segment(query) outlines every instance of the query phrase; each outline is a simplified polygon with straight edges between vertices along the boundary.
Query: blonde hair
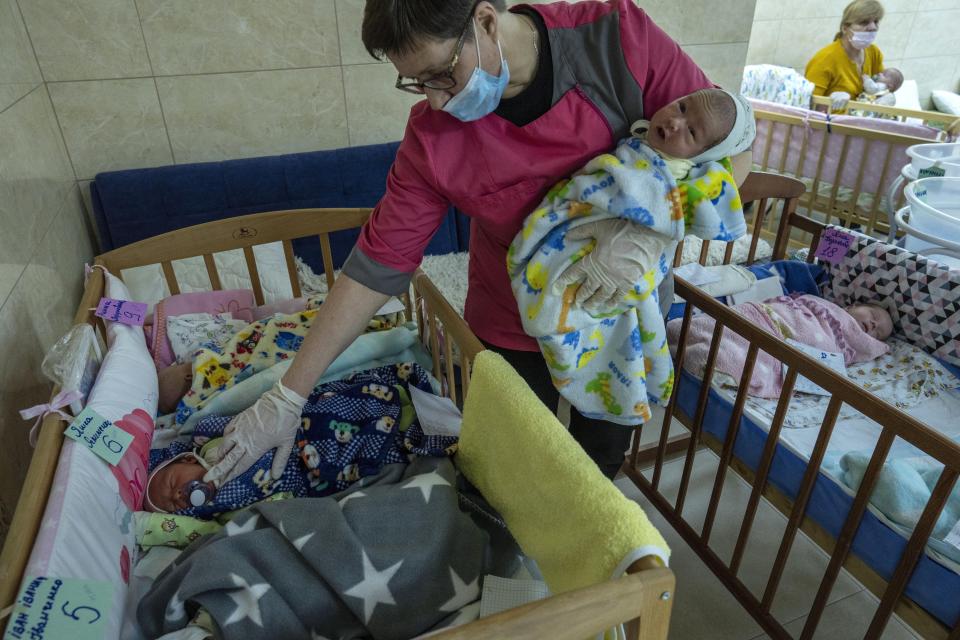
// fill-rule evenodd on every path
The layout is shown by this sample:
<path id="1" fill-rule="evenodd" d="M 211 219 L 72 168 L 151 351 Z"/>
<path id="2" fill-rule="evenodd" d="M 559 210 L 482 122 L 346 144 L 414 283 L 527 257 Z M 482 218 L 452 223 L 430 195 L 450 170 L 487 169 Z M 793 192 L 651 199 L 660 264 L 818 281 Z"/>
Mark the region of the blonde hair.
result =
<path id="1" fill-rule="evenodd" d="M 877 0 L 855 0 L 847 5 L 843 12 L 839 29 L 835 36 L 834 40 L 839 40 L 843 34 L 843 27 L 858 23 L 874 20 L 878 22 L 884 17 L 884 9 L 882 4 Z"/>

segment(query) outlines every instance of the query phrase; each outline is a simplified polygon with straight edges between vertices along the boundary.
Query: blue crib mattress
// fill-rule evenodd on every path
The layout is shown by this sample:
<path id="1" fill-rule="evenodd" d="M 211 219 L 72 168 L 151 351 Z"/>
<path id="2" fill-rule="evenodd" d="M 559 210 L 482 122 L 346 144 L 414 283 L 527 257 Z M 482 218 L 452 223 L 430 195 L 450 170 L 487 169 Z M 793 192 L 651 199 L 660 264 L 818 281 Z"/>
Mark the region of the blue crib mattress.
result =
<path id="1" fill-rule="evenodd" d="M 960 619 L 960 574 L 923 553 L 907 586 L 905 594 L 934 617 L 951 629 Z M 887 581 L 891 578 L 908 540 L 867 509 L 855 536 L 852 551 Z M 835 480 L 821 472 L 817 477 L 805 513 L 836 538 L 839 534 L 854 498 Z M 797 495 L 808 461 L 782 443 L 778 442 L 767 480 L 792 499 Z M 768 431 L 745 413 L 741 420 L 733 452 L 737 459 L 755 471 L 759 465 Z M 704 430 L 722 442 L 725 438 L 732 414 L 733 403 L 711 387 L 704 420 Z M 686 371 L 682 371 L 679 379 L 678 404 L 690 416 L 694 416 L 702 383 L 698 378 Z"/>

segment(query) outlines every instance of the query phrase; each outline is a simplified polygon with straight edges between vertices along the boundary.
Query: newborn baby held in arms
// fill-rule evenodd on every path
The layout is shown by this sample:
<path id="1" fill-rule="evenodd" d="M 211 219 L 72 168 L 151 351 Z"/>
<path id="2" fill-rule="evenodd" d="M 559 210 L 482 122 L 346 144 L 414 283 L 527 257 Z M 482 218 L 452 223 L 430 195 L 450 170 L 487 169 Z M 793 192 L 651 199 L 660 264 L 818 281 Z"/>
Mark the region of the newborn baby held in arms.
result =
<path id="1" fill-rule="evenodd" d="M 720 89 L 706 89 L 684 96 L 655 112 L 650 120 L 634 123 L 631 137 L 621 140 L 612 152 L 595 157 L 576 176 L 553 187 L 540 207 L 528 216 L 508 251 L 508 268 L 525 331 L 537 339 L 558 391 L 584 416 L 632 426 L 650 419 L 650 403 L 665 405 L 673 387 L 673 368 L 667 345 L 662 308 L 673 300 L 658 300 L 658 288 L 669 271 L 671 246 L 689 233 L 710 240 L 733 241 L 747 230 L 729 158 L 750 148 L 756 131 L 752 110 L 746 98 Z M 618 274 L 617 280 L 634 282 L 632 290 L 622 291 L 612 286 L 588 287 L 579 283 L 607 262 L 598 251 L 614 251 L 625 257 L 631 272 Z M 614 227 L 616 237 L 634 238 L 629 242 L 595 243 L 598 234 L 609 234 Z M 602 275 L 587 279 L 593 284 L 604 281 Z M 624 233 L 641 226 L 647 233 Z"/>

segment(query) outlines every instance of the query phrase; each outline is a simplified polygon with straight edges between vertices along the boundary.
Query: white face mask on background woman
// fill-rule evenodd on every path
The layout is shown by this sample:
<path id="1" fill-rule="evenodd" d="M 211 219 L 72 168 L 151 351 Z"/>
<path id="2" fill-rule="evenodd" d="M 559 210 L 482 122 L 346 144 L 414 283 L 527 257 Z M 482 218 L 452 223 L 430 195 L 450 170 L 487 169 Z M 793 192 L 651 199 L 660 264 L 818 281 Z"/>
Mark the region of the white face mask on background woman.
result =
<path id="1" fill-rule="evenodd" d="M 872 44 L 875 40 L 877 35 L 877 31 L 855 31 L 851 30 L 850 37 L 850 41 L 853 47 L 861 50 L 866 48 Z"/>

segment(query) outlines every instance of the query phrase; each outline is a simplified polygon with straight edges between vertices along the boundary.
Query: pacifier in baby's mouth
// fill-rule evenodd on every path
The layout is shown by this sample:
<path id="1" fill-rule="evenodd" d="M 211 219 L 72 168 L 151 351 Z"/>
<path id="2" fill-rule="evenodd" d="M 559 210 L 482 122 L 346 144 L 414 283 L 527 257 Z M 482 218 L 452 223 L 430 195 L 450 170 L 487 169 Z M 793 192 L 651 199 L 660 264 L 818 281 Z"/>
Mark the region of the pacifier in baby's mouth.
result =
<path id="1" fill-rule="evenodd" d="M 182 490 L 183 494 L 187 499 L 191 506 L 195 507 L 199 507 L 211 501 L 214 497 L 215 491 L 209 484 L 197 480 L 193 480 L 185 484 Z"/>

